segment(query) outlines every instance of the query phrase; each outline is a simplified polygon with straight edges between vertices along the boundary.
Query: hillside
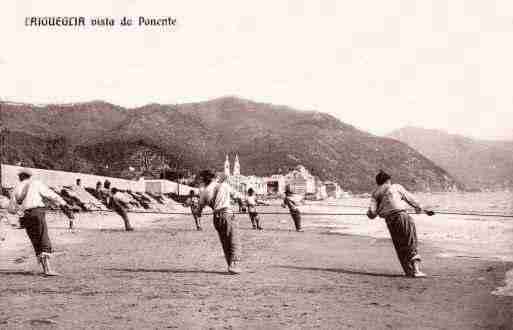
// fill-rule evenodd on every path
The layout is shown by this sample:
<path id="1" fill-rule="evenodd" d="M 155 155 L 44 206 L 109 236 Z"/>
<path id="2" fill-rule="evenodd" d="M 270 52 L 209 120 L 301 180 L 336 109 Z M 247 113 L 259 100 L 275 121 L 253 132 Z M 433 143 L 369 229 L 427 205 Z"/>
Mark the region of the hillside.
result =
<path id="1" fill-rule="evenodd" d="M 301 163 L 322 179 L 338 180 L 344 189 L 359 192 L 373 190 L 375 173 L 381 168 L 390 171 L 398 181 L 415 190 L 445 190 L 456 186 L 462 188 L 448 173 L 408 146 L 392 139 L 376 137 L 346 124 L 327 114 L 311 111 L 298 111 L 288 107 L 254 102 L 233 97 L 225 97 L 205 102 L 176 105 L 151 104 L 143 107 L 128 109 L 102 102 L 63 105 L 35 106 L 4 103 L 2 109 L 4 124 L 9 131 L 6 162 L 13 164 L 20 162 L 30 166 L 78 171 L 113 176 L 129 177 L 153 171 L 164 163 L 177 171 L 187 170 L 189 174 L 206 167 L 221 170 L 226 154 L 239 154 L 243 174 L 269 175 L 286 171 Z M 131 166 L 136 171 L 128 171 Z"/>
<path id="2" fill-rule="evenodd" d="M 453 175 L 467 186 L 476 189 L 486 188 L 493 189 L 513 188 L 513 141 L 489 141 L 473 139 L 458 135 L 449 134 L 443 131 L 411 127 L 407 127 L 393 132 L 389 136 L 410 145 Z"/>

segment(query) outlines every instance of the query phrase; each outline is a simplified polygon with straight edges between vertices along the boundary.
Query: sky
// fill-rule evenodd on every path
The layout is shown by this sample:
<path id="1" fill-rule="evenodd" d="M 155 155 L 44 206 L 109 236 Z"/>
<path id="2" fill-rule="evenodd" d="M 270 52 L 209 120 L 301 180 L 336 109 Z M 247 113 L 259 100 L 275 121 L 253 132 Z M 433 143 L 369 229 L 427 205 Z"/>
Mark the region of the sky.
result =
<path id="1" fill-rule="evenodd" d="M 64 103 L 103 100 L 130 108 L 154 102 L 168 104 L 203 101 L 231 94 L 256 101 L 286 105 L 302 110 L 315 110 L 332 114 L 340 120 L 379 136 L 404 126 L 421 126 L 484 139 L 513 139 L 513 93 L 513 1 L 509 0 L 389 0 L 385 1 L 289 0 L 162 1 L 122 0 L 57 1 L 3 0 L 0 15 L 0 98 L 9 101 L 33 103 Z M 178 19 L 175 27 L 85 27 L 81 28 L 27 27 L 24 22 L 28 16 L 84 16 L 88 19 L 94 17 L 172 17 Z"/>

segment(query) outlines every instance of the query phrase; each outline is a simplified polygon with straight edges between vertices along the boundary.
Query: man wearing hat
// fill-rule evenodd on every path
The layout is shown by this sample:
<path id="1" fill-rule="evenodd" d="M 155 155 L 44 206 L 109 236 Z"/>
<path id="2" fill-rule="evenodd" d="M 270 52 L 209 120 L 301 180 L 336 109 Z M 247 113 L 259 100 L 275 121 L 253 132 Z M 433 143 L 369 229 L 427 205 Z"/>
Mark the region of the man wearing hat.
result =
<path id="1" fill-rule="evenodd" d="M 381 170 L 376 176 L 377 189 L 371 194 L 371 200 L 367 215 L 371 220 L 378 216 L 385 219 L 388 228 L 397 254 L 402 267 L 406 275 L 410 277 L 425 277 L 426 275 L 420 271 L 420 264 L 421 260 L 417 250 L 417 237 L 415 224 L 412 217 L 406 212 L 410 206 L 414 208 L 417 214 L 421 213 L 423 209 L 412 194 L 399 184 L 392 184 L 390 175 Z M 429 215 L 433 215 L 433 211 L 423 211 Z"/>
<path id="2" fill-rule="evenodd" d="M 36 256 L 43 269 L 45 276 L 54 276 L 60 275 L 52 270 L 49 260 L 52 252 L 52 248 L 48 233 L 48 229 L 45 217 L 46 211 L 43 197 L 57 204 L 70 219 L 73 216 L 65 201 L 60 196 L 39 180 L 32 179 L 32 174 L 30 170 L 26 169 L 19 170 L 18 177 L 20 182 L 14 189 L 11 196 L 11 204 L 9 210 L 10 213 L 16 213 L 20 210 L 23 214 L 20 218 L 20 224 L 26 231 L 35 251 Z"/>
<path id="3" fill-rule="evenodd" d="M 200 191 L 200 197 L 198 207 L 196 211 L 196 217 L 201 217 L 202 211 L 205 206 L 211 207 L 213 211 L 213 220 L 214 226 L 218 233 L 223 249 L 226 261 L 228 265 L 228 272 L 231 274 L 238 274 L 242 271 L 239 267 L 241 246 L 239 238 L 239 229 L 238 222 L 233 213 L 231 205 L 231 200 L 234 194 L 231 190 L 230 185 L 225 181 L 226 177 L 222 176 L 216 181 L 216 174 L 210 170 L 204 170 L 199 173 L 200 182 L 203 187 Z"/>

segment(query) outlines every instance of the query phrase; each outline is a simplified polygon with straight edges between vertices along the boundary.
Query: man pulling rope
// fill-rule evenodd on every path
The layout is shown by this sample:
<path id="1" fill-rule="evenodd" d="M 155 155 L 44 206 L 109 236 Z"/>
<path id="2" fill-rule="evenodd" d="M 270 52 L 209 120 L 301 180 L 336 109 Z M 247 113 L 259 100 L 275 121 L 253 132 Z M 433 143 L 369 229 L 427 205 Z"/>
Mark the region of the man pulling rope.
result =
<path id="1" fill-rule="evenodd" d="M 371 200 L 367 215 L 371 220 L 378 216 L 385 219 L 388 228 L 397 254 L 402 267 L 406 275 L 410 277 L 424 277 L 427 275 L 420 271 L 420 265 L 421 259 L 417 249 L 417 237 L 415 224 L 412 217 L 406 211 L 410 205 L 419 215 L 423 210 L 412 194 L 407 191 L 404 187 L 398 184 L 392 184 L 390 175 L 381 170 L 376 176 L 377 189 L 372 193 Z M 423 211 L 429 215 L 434 215 L 434 211 Z"/>
<path id="2" fill-rule="evenodd" d="M 218 233 L 221 242 L 228 268 L 229 274 L 238 274 L 242 271 L 239 267 L 240 254 L 241 246 L 239 236 L 239 223 L 237 218 L 233 214 L 231 206 L 231 200 L 234 195 L 228 183 L 226 182 L 224 177 L 220 177 L 218 181 L 214 172 L 209 170 L 200 171 L 199 177 L 204 188 L 200 192 L 200 198 L 198 207 L 196 211 L 196 217 L 201 217 L 202 211 L 205 206 L 210 206 L 213 211 L 213 220 L 214 226 Z"/>
<path id="3" fill-rule="evenodd" d="M 40 181 L 32 178 L 32 173 L 26 169 L 22 169 L 18 174 L 20 183 L 16 186 L 11 196 L 11 201 L 8 211 L 13 214 L 23 213 L 19 220 L 21 225 L 26 231 L 35 251 L 36 256 L 43 269 L 44 276 L 55 276 L 59 274 L 53 270 L 49 261 L 52 251 L 52 247 L 48 233 L 48 229 L 45 217 L 46 213 L 46 209 L 43 200 L 45 198 L 57 204 L 70 220 L 74 217 L 71 211 L 64 200 L 47 186 Z"/>

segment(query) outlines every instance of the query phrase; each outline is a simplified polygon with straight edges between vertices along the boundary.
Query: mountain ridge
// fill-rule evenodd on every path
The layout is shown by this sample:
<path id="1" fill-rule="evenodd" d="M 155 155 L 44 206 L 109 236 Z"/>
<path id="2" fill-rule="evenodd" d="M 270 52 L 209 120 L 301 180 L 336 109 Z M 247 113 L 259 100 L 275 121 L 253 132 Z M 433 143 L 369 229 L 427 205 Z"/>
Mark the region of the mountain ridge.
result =
<path id="1" fill-rule="evenodd" d="M 221 169 L 226 154 L 239 154 L 243 174 L 268 175 L 287 171 L 299 164 L 306 166 L 315 175 L 324 180 L 336 180 L 347 190 L 362 192 L 374 189 L 374 175 L 380 169 L 389 170 L 397 181 L 414 190 L 445 190 L 462 187 L 451 175 L 428 159 L 403 143 L 392 139 L 378 137 L 347 124 L 328 114 L 316 111 L 299 111 L 287 106 L 264 103 L 228 96 L 202 102 L 169 105 L 151 104 L 133 108 L 126 108 L 104 102 L 88 103 L 66 106 L 53 105 L 42 107 L 4 103 L 2 107 L 4 125 L 12 132 L 20 132 L 34 137 L 25 139 L 29 146 L 21 146 L 25 143 L 21 135 L 12 138 L 12 146 L 22 151 L 16 153 L 10 152 L 7 158 L 10 163 L 38 161 L 48 167 L 57 166 L 83 171 L 82 166 L 93 173 L 112 176 L 128 177 L 148 172 L 165 164 L 176 171 L 193 173 L 205 167 Z M 41 144 L 43 153 L 54 156 L 34 160 L 35 143 Z M 55 154 L 61 154 L 66 150 L 64 165 L 56 161 Z M 137 168 L 137 173 L 126 172 L 129 167 Z"/>
<path id="2" fill-rule="evenodd" d="M 428 129 L 412 126 L 407 126 L 392 132 L 388 135 L 411 146 L 442 167 L 467 186 L 473 189 L 508 189 L 513 187 L 513 140 L 482 140 L 457 134 L 451 134 L 442 130 Z"/>

